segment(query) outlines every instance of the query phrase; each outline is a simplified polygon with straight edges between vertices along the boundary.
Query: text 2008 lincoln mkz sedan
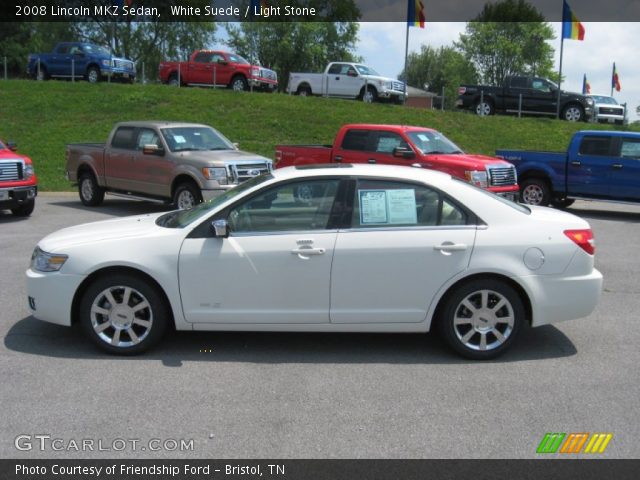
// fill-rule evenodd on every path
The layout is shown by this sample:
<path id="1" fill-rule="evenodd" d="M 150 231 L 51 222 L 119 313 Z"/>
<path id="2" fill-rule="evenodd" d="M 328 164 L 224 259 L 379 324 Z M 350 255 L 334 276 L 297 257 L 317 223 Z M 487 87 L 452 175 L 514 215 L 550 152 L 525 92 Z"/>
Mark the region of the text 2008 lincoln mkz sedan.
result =
<path id="1" fill-rule="evenodd" d="M 525 323 L 537 326 L 590 315 L 597 303 L 602 289 L 602 276 L 594 267 L 594 242 L 588 222 L 562 211 L 514 204 L 442 173 L 403 167 L 343 165 L 287 168 L 255 178 L 213 200 L 189 210 L 121 218 L 67 228 L 47 236 L 36 246 L 27 275 L 28 301 L 34 317 L 62 325 L 79 323 L 96 344 L 108 352 L 126 354 L 142 352 L 157 342 L 172 323 L 179 330 L 231 330 L 349 332 L 426 332 L 437 326 L 449 344 L 461 355 L 476 359 L 493 358 L 507 349 Z M 310 193 L 304 200 L 293 194 L 301 188 Z"/>

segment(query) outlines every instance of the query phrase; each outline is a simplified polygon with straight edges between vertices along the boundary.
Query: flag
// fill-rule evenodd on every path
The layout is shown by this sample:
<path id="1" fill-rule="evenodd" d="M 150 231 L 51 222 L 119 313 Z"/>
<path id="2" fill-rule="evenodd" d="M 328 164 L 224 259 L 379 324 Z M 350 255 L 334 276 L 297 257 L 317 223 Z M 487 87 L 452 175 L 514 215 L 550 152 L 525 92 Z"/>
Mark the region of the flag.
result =
<path id="1" fill-rule="evenodd" d="M 586 75 L 585 73 L 583 79 L 582 94 L 584 95 L 589 94 L 591 93 L 591 89 L 590 84 L 587 79 Z"/>
<path id="2" fill-rule="evenodd" d="M 422 0 L 408 0 L 408 22 L 407 22 L 409 26 L 419 26 L 420 28 L 424 28 L 425 21 L 424 6 Z"/>
<path id="3" fill-rule="evenodd" d="M 567 0 L 563 0 L 563 8 L 562 31 L 562 39 L 584 40 L 585 29 L 581 23 L 572 11 L 566 1 Z"/>
<path id="4" fill-rule="evenodd" d="M 619 92 L 621 90 L 621 86 L 619 78 L 616 67 L 615 62 L 613 63 L 612 80 L 612 89 L 615 88 L 615 90 Z"/>

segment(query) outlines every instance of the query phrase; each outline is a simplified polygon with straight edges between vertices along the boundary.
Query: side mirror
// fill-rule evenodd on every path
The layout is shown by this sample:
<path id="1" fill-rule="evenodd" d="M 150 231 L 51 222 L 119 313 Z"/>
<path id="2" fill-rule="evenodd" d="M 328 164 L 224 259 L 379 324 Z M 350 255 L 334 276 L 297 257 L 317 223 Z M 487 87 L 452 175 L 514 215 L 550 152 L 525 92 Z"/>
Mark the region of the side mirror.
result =
<path id="1" fill-rule="evenodd" d="M 154 144 L 146 144 L 143 148 L 143 154 L 148 155 L 164 156 L 165 151 L 164 150 L 164 149 Z"/>
<path id="2" fill-rule="evenodd" d="M 8 141 L 6 145 L 8 149 L 14 152 L 17 151 L 17 144 L 13 141 Z"/>
<path id="3" fill-rule="evenodd" d="M 395 147 L 393 150 L 393 156 L 399 158 L 408 159 L 412 159 L 416 157 L 415 152 L 409 148 L 405 147 Z"/>
<path id="4" fill-rule="evenodd" d="M 236 149 L 239 149 L 239 143 L 237 142 L 233 142 L 232 146 L 233 145 Z"/>
<path id="5" fill-rule="evenodd" d="M 229 235 L 229 231 L 228 224 L 227 220 L 223 219 L 218 219 L 211 222 L 211 228 L 213 232 L 215 237 L 220 238 L 227 238 Z"/>

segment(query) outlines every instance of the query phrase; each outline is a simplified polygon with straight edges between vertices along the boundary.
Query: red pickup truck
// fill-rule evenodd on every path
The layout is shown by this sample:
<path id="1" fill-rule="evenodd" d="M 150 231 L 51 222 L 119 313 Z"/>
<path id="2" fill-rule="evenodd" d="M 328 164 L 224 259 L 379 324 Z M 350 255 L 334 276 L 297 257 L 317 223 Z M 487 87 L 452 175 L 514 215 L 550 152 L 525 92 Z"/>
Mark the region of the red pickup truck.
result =
<path id="1" fill-rule="evenodd" d="M 222 51 L 204 50 L 195 50 L 187 62 L 162 62 L 159 66 L 159 77 L 162 82 L 171 85 L 182 85 L 227 87 L 237 91 L 244 91 L 253 88 L 272 92 L 277 89 L 278 85 L 277 75 L 275 71 L 259 66 L 250 64 L 247 60 L 236 54 Z"/>
<path id="2" fill-rule="evenodd" d="M 352 163 L 390 164 L 426 168 L 442 171 L 515 201 L 518 197 L 518 187 L 515 167 L 508 162 L 497 158 L 465 153 L 441 133 L 432 129 L 413 126 L 358 124 L 350 124 L 342 127 L 337 134 L 333 145 L 278 145 L 275 152 L 276 168 L 296 165 L 333 163 L 337 162 Z M 306 196 L 302 192 L 298 192 L 299 197 Z"/>
<path id="3" fill-rule="evenodd" d="M 6 145 L 0 141 L 0 210 L 6 209 L 10 209 L 14 215 L 24 217 L 28 216 L 33 212 L 35 204 L 35 198 L 37 194 L 37 181 L 32 162 L 30 158 L 16 153 L 16 145 L 10 141 Z"/>

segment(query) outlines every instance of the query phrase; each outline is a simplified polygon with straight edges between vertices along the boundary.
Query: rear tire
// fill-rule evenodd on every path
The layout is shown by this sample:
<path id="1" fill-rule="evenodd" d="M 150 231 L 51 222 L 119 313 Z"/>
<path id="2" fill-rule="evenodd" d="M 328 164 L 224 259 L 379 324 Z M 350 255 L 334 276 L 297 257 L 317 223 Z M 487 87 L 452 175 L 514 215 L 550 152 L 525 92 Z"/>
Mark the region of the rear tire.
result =
<path id="1" fill-rule="evenodd" d="M 306 96 L 311 96 L 312 94 L 311 88 L 307 86 L 299 86 L 296 93 L 299 96 L 308 97 Z"/>
<path id="2" fill-rule="evenodd" d="M 93 174 L 89 173 L 82 173 L 78 183 L 79 194 L 81 202 L 86 206 L 98 206 L 104 201 L 105 190 L 99 186 Z"/>
<path id="3" fill-rule="evenodd" d="M 482 103 L 479 99 L 475 106 L 475 113 L 479 116 L 489 116 L 494 114 L 495 110 L 494 106 L 492 102 L 488 100 L 483 100 Z"/>
<path id="4" fill-rule="evenodd" d="M 520 188 L 520 198 L 522 203 L 530 205 L 541 206 L 545 206 L 549 205 L 551 198 L 551 191 L 548 182 L 544 179 L 537 177 L 532 177 L 523 181 Z"/>
<path id="5" fill-rule="evenodd" d="M 173 86 L 175 87 L 179 86 L 178 78 L 177 74 L 174 73 L 169 76 L 167 83 L 169 86 Z"/>
<path id="6" fill-rule="evenodd" d="M 176 209 L 184 210 L 192 208 L 203 201 L 201 193 L 197 186 L 191 182 L 183 182 L 176 187 L 173 198 L 173 204 Z"/>
<path id="7" fill-rule="evenodd" d="M 87 71 L 86 78 L 89 83 L 98 83 L 100 80 L 100 71 L 97 67 L 93 66 L 95 67 L 90 67 Z"/>
<path id="8" fill-rule="evenodd" d="M 19 217 L 27 217 L 31 215 L 35 207 L 35 200 L 32 199 L 15 208 L 11 209 L 12 215 Z"/>
<path id="9" fill-rule="evenodd" d="M 447 299 L 438 322 L 441 333 L 451 348 L 464 357 L 476 360 L 485 360 L 492 359 L 502 354 L 510 347 L 526 320 L 525 309 L 518 293 L 509 285 L 499 280 L 487 279 L 470 280 L 470 282 L 456 289 Z"/>
<path id="10" fill-rule="evenodd" d="M 82 328 L 91 341 L 104 351 L 111 354 L 130 355 L 142 353 L 159 342 L 165 332 L 170 320 L 170 308 L 157 288 L 144 279 L 134 275 L 125 273 L 117 273 L 98 278 L 85 291 L 81 300 L 79 310 L 79 320 Z"/>

